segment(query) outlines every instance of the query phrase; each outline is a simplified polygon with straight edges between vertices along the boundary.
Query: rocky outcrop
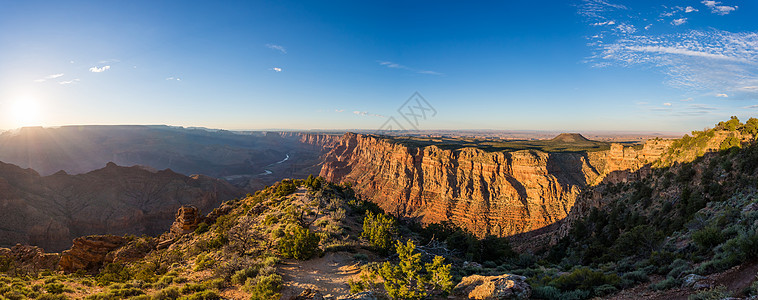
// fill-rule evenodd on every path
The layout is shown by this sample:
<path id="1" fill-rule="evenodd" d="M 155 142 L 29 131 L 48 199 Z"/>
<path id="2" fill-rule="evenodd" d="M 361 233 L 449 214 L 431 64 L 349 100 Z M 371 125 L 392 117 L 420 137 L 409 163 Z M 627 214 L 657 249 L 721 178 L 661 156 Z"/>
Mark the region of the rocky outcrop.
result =
<path id="1" fill-rule="evenodd" d="M 10 260 L 15 268 L 20 269 L 23 271 L 36 271 L 44 269 L 54 270 L 58 264 L 60 259 L 60 255 L 56 253 L 45 253 L 43 249 L 39 247 L 18 244 L 10 248 L 0 248 L 0 257 L 4 257 Z"/>
<path id="2" fill-rule="evenodd" d="M 194 231 L 198 226 L 200 222 L 201 218 L 199 210 L 195 207 L 191 205 L 186 205 L 181 207 L 180 207 L 176 215 L 176 218 L 170 229 L 170 232 L 175 235 L 183 235 Z"/>
<path id="3" fill-rule="evenodd" d="M 454 289 L 454 294 L 465 297 L 469 299 L 493 300 L 498 299 L 528 299 L 531 295 L 531 287 L 525 281 L 527 277 L 515 275 L 504 274 L 499 276 L 486 276 L 474 275 L 463 277 L 461 281 Z"/>
<path id="4" fill-rule="evenodd" d="M 93 236 L 87 236 L 74 239 L 72 248 L 62 252 L 59 264 L 60 268 L 66 272 L 75 272 L 81 270 L 89 272 L 97 271 L 103 264 L 106 260 L 106 255 L 110 252 L 124 245 L 129 241 L 126 238 L 112 235 L 97 235 Z"/>
<path id="5" fill-rule="evenodd" d="M 644 176 L 641 171 L 652 157 L 659 153 L 654 144 L 646 144 L 641 151 L 615 144 L 610 151 L 586 153 L 549 153 L 533 150 L 506 152 L 488 152 L 475 148 L 447 150 L 435 146 L 409 147 L 372 136 L 347 133 L 325 157 L 321 175 L 328 180 L 338 182 L 351 182 L 360 195 L 375 202 L 386 211 L 399 216 L 418 218 L 425 223 L 450 221 L 481 236 L 487 235 L 508 236 L 541 228 L 557 222 L 567 216 L 582 188 L 614 177 L 630 179 L 634 176 Z M 578 138 L 570 135 L 562 138 Z"/>

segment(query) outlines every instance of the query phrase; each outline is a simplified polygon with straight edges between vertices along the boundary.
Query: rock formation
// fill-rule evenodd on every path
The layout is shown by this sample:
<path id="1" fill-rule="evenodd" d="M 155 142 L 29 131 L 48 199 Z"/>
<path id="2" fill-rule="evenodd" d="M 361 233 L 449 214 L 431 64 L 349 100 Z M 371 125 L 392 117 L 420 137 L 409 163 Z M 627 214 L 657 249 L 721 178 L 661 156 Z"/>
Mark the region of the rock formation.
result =
<path id="1" fill-rule="evenodd" d="M 566 218 L 582 188 L 606 180 L 626 180 L 635 176 L 644 176 L 644 167 L 666 148 L 658 142 L 647 142 L 640 151 L 614 144 L 611 150 L 586 153 L 548 153 L 535 150 L 524 150 L 509 152 L 488 152 L 475 148 L 464 148 L 456 150 L 445 150 L 435 146 L 409 147 L 372 136 L 348 133 L 326 154 L 320 174 L 328 180 L 338 182 L 352 182 L 360 195 L 375 202 L 386 211 L 399 216 L 418 218 L 425 223 L 450 221 L 481 236 L 487 235 L 508 236 L 541 228 Z M 574 136 L 565 136 L 561 139 L 578 139 Z"/>
<path id="2" fill-rule="evenodd" d="M 95 236 L 87 236 L 74 239 L 72 248 L 62 252 L 59 264 L 59 267 L 66 272 L 75 272 L 81 270 L 89 272 L 97 271 L 106 261 L 106 257 L 108 253 L 124 245 L 129 241 L 126 238 L 112 235 L 97 235 Z"/>
<path id="3" fill-rule="evenodd" d="M 531 288 L 526 281 L 526 277 L 515 275 L 504 274 L 499 276 L 488 276 L 474 275 L 463 277 L 461 281 L 454 289 L 455 294 L 471 299 L 489 300 L 510 299 L 528 299 L 531 295 Z"/>
<path id="4" fill-rule="evenodd" d="M 60 255 L 57 253 L 45 253 L 43 249 L 39 247 L 18 244 L 10 248 L 0 248 L 0 258 L 4 257 L 5 258 L 12 262 L 13 266 L 22 270 L 23 271 L 35 271 L 43 269 L 55 269 L 60 259 Z"/>
<path id="5" fill-rule="evenodd" d="M 172 225 L 170 229 L 170 233 L 177 235 L 183 235 L 194 231 L 198 226 L 200 222 L 201 218 L 199 210 L 195 207 L 191 205 L 187 205 L 180 207 L 176 215 L 176 220 Z"/>

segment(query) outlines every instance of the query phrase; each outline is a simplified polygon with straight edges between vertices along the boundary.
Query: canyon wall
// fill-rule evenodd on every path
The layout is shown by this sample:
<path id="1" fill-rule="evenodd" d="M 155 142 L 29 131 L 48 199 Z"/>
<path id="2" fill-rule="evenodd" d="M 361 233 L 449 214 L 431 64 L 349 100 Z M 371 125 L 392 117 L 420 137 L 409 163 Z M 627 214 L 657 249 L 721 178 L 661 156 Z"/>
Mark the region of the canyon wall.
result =
<path id="1" fill-rule="evenodd" d="M 359 195 L 376 203 L 386 211 L 395 215 L 419 219 L 424 223 L 449 221 L 480 236 L 488 235 L 509 236 L 542 228 L 566 217 L 583 188 L 604 181 L 626 181 L 645 175 L 650 162 L 656 159 L 666 148 L 666 141 L 649 141 L 639 150 L 617 144 L 612 145 L 611 150 L 586 153 L 550 153 L 534 150 L 524 150 L 509 152 L 488 152 L 474 148 L 464 148 L 457 150 L 445 150 L 435 146 L 409 147 L 373 136 L 349 133 L 343 136 L 325 156 L 320 175 L 333 182 L 352 182 Z"/>

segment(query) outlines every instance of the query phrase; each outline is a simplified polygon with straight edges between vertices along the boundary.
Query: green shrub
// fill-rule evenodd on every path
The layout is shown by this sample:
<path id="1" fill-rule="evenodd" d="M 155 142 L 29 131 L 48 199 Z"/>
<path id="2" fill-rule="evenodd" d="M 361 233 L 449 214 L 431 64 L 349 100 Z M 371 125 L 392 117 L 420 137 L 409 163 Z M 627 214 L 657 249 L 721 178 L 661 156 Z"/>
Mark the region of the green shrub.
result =
<path id="1" fill-rule="evenodd" d="M 717 287 L 711 288 L 707 290 L 701 291 L 688 297 L 688 300 L 718 300 L 728 298 L 732 296 L 732 292 L 728 291 L 725 286 L 722 285 Z"/>
<path id="2" fill-rule="evenodd" d="M 369 241 L 370 244 L 380 252 L 387 253 L 392 249 L 394 237 L 397 232 L 397 226 L 395 221 L 393 218 L 382 213 L 378 214 L 375 214 L 368 210 L 363 222 L 363 230 L 362 237 Z"/>
<path id="3" fill-rule="evenodd" d="M 210 290 L 205 290 L 207 291 L 196 292 L 190 295 L 185 296 L 178 298 L 181 300 L 217 300 L 221 299 L 221 297 L 216 291 Z"/>
<path id="4" fill-rule="evenodd" d="M 129 280 L 132 276 L 128 268 L 121 264 L 115 263 L 110 263 L 96 276 L 96 280 L 100 286 L 105 286 L 112 282 L 124 282 Z"/>
<path id="5" fill-rule="evenodd" d="M 258 276 L 254 278 L 248 278 L 243 288 L 243 289 L 251 294 L 251 300 L 272 300 L 281 298 L 279 292 L 282 287 L 282 277 L 277 274 L 271 274 L 266 276 Z"/>
<path id="6" fill-rule="evenodd" d="M 180 296 L 180 292 L 178 288 L 176 287 L 168 287 L 170 288 L 165 288 L 161 290 L 153 296 L 153 300 L 172 300 L 176 299 Z"/>
<path id="7" fill-rule="evenodd" d="M 379 275 L 383 278 L 385 290 L 392 299 L 420 299 L 429 295 L 429 292 L 435 292 L 445 294 L 451 291 L 453 286 L 450 271 L 451 266 L 448 264 L 444 264 L 444 258 L 440 256 L 436 256 L 432 263 L 428 263 L 424 266 L 421 262 L 421 253 L 414 253 L 415 245 L 410 239 L 404 244 L 397 240 L 396 251 L 400 261 L 396 264 L 389 262 L 385 262 L 379 270 Z"/>
<path id="8" fill-rule="evenodd" d="M 213 259 L 204 254 L 199 254 L 201 255 L 198 255 L 195 261 L 195 267 L 192 269 L 195 271 L 199 271 L 204 270 L 210 267 L 215 264 L 216 261 Z"/>
<path id="9" fill-rule="evenodd" d="M 209 231 L 210 227 L 206 222 L 201 222 L 195 230 L 195 234 L 201 234 L 206 232 Z"/>
<path id="10" fill-rule="evenodd" d="M 667 290 L 678 286 L 682 283 L 681 282 L 675 278 L 671 277 L 667 277 L 667 278 L 656 283 L 650 285 L 649 288 L 653 290 Z"/>
<path id="11" fill-rule="evenodd" d="M 720 229 L 710 226 L 697 231 L 693 233 L 692 238 L 695 243 L 700 249 L 705 250 L 709 250 L 725 241 Z"/>
<path id="12" fill-rule="evenodd" d="M 573 270 L 571 273 L 563 275 L 551 281 L 550 285 L 554 286 L 562 290 L 567 291 L 581 289 L 581 290 L 590 291 L 594 289 L 595 287 L 606 284 L 617 285 L 620 283 L 620 278 L 615 274 L 607 275 L 600 271 L 596 271 L 586 267 L 580 267 Z"/>
<path id="13" fill-rule="evenodd" d="M 636 270 L 638 271 L 634 271 L 626 273 L 622 275 L 622 280 L 628 280 L 635 283 L 641 283 L 648 282 L 649 278 L 647 273 L 641 270 Z"/>
<path id="14" fill-rule="evenodd" d="M 308 229 L 295 225 L 297 226 L 288 227 L 288 231 L 279 243 L 279 250 L 283 257 L 301 260 L 306 260 L 312 257 L 318 253 L 318 246 L 320 239 L 320 237 Z"/>
<path id="15" fill-rule="evenodd" d="M 560 300 L 562 295 L 561 291 L 554 287 L 549 285 L 547 286 L 538 286 L 533 289 L 532 298 L 551 300 Z"/>

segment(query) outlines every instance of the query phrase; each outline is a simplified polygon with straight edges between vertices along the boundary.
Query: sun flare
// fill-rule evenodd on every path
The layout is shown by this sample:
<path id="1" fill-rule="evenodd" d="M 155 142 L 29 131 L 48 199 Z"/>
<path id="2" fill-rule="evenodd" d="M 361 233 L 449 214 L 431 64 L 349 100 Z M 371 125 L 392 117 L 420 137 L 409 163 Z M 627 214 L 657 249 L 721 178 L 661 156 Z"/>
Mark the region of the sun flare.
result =
<path id="1" fill-rule="evenodd" d="M 10 111 L 10 116 L 14 123 L 17 127 L 32 126 L 36 126 L 40 125 L 41 119 L 40 115 L 39 106 L 37 102 L 32 99 L 26 98 L 24 99 L 19 99 L 12 103 Z"/>

